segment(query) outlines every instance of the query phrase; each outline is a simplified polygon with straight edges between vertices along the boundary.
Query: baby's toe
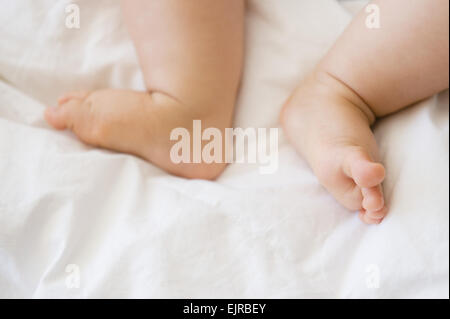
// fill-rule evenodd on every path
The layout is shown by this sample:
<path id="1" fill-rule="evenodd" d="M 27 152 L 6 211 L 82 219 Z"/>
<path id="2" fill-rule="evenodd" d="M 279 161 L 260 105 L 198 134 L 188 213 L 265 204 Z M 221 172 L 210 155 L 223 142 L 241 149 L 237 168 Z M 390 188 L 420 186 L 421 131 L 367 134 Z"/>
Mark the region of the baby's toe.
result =
<path id="1" fill-rule="evenodd" d="M 336 194 L 332 193 L 341 204 L 348 209 L 352 211 L 357 211 L 361 209 L 362 209 L 362 205 L 363 197 L 360 187 L 355 184 L 352 187 L 344 193 L 339 195 L 338 191 Z"/>
<path id="2" fill-rule="evenodd" d="M 385 206 L 380 209 L 375 211 L 366 211 L 366 215 L 371 218 L 374 219 L 382 219 L 386 216 L 388 212 L 388 208 Z"/>
<path id="3" fill-rule="evenodd" d="M 384 204 L 384 199 L 382 191 L 381 185 L 378 185 L 378 186 L 370 188 L 362 188 L 362 193 L 363 197 L 362 206 L 365 210 L 370 212 L 373 211 L 377 211 L 383 208 Z"/>
<path id="4" fill-rule="evenodd" d="M 58 108 L 59 107 L 47 107 L 45 111 L 44 116 L 48 124 L 49 124 L 55 129 L 59 130 L 63 130 L 67 128 L 66 121 L 65 117 L 62 114 Z"/>
<path id="5" fill-rule="evenodd" d="M 69 129 L 73 129 L 73 128 L 79 117 L 78 115 L 80 112 L 80 107 L 83 101 L 74 99 L 61 105 L 57 107 L 48 107 L 45 111 L 44 115 L 46 120 L 50 125 L 56 129 L 60 130 Z"/>
<path id="6" fill-rule="evenodd" d="M 385 175 L 385 170 L 383 165 L 379 163 L 374 162 L 370 157 L 367 152 L 361 149 L 351 151 L 344 161 L 343 167 L 345 174 L 354 180 L 356 184 L 363 188 L 371 188 L 381 184 L 384 179 Z"/>
<path id="7" fill-rule="evenodd" d="M 384 218 L 374 218 L 369 215 L 363 208 L 359 213 L 358 216 L 362 222 L 363 222 L 370 225 L 376 225 L 381 223 L 383 219 Z"/>

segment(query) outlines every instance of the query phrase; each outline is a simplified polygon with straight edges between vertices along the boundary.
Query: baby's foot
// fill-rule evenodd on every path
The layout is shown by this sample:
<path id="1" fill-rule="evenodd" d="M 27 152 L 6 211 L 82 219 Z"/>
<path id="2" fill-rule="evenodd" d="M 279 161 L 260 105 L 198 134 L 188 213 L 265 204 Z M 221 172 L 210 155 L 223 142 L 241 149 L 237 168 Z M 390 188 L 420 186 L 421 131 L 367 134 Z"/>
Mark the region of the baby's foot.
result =
<path id="1" fill-rule="evenodd" d="M 374 119 L 370 110 L 358 96 L 352 90 L 330 75 L 317 72 L 308 78 L 296 91 L 284 107 L 281 116 L 281 122 L 288 137 L 300 153 L 308 162 L 322 184 L 340 203 L 350 210 L 359 211 L 359 217 L 367 224 L 380 224 L 388 211 L 385 205 L 381 184 L 385 176 L 385 171 L 383 165 L 377 162 L 378 158 L 376 141 L 369 125 Z"/>
<path id="2" fill-rule="evenodd" d="M 85 91 L 71 92 L 64 95 L 58 100 L 58 106 L 46 108 L 45 117 L 48 123 L 56 129 L 61 130 L 69 129 L 81 140 L 87 144 L 94 146 L 131 153 L 145 158 L 147 154 L 145 151 L 145 142 L 142 129 L 144 124 L 142 119 L 145 112 L 145 105 L 149 104 L 149 95 L 138 92 L 123 90 L 101 90 L 97 91 Z M 135 138 L 128 138 L 131 134 Z"/>
<path id="3" fill-rule="evenodd" d="M 192 125 L 192 119 L 186 106 L 174 99 L 162 93 L 152 93 L 123 90 L 109 89 L 89 92 L 75 92 L 69 93 L 60 98 L 57 107 L 46 108 L 45 117 L 47 122 L 55 128 L 61 130 L 68 129 L 72 131 L 85 143 L 93 146 L 136 155 L 160 167 L 173 174 L 189 178 L 214 179 L 221 173 L 226 164 L 207 164 L 203 163 L 197 164 L 182 163 L 176 164 L 171 161 L 170 150 L 174 142 L 170 140 L 170 134 L 172 129 L 179 127 L 190 129 Z"/>

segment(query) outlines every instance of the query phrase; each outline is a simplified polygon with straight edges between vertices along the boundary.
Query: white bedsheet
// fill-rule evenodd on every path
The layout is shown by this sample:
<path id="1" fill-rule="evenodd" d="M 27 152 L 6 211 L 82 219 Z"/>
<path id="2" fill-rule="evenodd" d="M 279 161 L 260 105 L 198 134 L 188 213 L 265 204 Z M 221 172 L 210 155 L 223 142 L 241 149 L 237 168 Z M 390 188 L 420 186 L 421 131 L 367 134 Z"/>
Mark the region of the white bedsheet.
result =
<path id="1" fill-rule="evenodd" d="M 275 175 L 260 175 L 256 165 L 232 164 L 217 182 L 191 181 L 173 177 L 135 157 L 90 148 L 79 142 L 69 133 L 54 131 L 45 124 L 42 115 L 45 105 L 55 103 L 56 97 L 67 90 L 112 87 L 143 89 L 142 79 L 133 48 L 121 21 L 118 0 L 76 1 L 81 10 L 81 29 L 65 28 L 67 0 L 0 0 L 0 199 L 0 297 L 74 298 L 97 297 L 200 297 L 349 298 L 406 297 L 449 298 L 448 91 L 379 122 L 375 131 L 388 172 L 384 188 L 391 213 L 380 226 L 364 226 L 355 214 L 340 207 L 320 185 L 305 163 L 280 136 L 280 167 Z M 334 0 L 254 0 L 249 3 L 247 19 L 247 53 L 245 74 L 235 124 L 241 127 L 276 127 L 279 109 L 297 83 L 316 63 L 351 19 L 351 13 Z"/>

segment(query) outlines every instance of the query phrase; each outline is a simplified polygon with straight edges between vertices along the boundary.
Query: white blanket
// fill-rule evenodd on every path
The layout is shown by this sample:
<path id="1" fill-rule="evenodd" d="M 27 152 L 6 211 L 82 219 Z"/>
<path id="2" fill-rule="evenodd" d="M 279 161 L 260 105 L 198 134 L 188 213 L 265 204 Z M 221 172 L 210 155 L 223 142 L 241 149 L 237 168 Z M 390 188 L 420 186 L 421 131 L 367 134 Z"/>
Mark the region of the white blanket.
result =
<path id="1" fill-rule="evenodd" d="M 144 89 L 133 47 L 122 23 L 118 0 L 75 0 L 81 11 L 80 30 L 65 27 L 67 0 L 0 0 L 0 297 L 74 298 L 149 297 L 188 298 L 241 297 L 303 298 L 449 297 L 449 266 L 448 91 L 379 122 L 376 133 L 388 174 L 384 187 L 390 214 L 380 226 L 368 226 L 361 223 L 355 213 L 345 210 L 319 185 L 315 176 L 284 138 L 280 135 L 280 167 L 276 174 L 261 175 L 256 165 L 232 164 L 217 182 L 191 181 L 174 177 L 135 157 L 91 148 L 81 143 L 70 133 L 53 131 L 44 121 L 42 115 L 45 105 L 54 104 L 57 97 L 67 90 L 113 87 Z M 298 83 L 324 54 L 352 18 L 350 11 L 334 0 L 254 0 L 249 2 L 247 18 L 247 50 L 245 74 L 236 117 L 236 127 L 276 127 L 280 107 Z"/>

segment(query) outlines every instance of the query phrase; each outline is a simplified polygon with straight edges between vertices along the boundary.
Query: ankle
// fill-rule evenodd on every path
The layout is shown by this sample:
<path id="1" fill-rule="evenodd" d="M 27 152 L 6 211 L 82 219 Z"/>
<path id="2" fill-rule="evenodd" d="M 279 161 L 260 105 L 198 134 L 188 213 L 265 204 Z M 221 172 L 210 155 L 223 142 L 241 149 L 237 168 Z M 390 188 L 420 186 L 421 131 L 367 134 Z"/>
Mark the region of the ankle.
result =
<path id="1" fill-rule="evenodd" d="M 339 96 L 345 99 L 360 110 L 367 119 L 369 125 L 373 125 L 376 119 L 376 116 L 369 104 L 365 102 L 363 98 L 353 89 L 343 81 L 329 72 L 319 66 L 310 76 L 311 81 L 315 81 L 318 86 L 323 86 L 327 90 L 328 90 L 337 96 Z"/>

